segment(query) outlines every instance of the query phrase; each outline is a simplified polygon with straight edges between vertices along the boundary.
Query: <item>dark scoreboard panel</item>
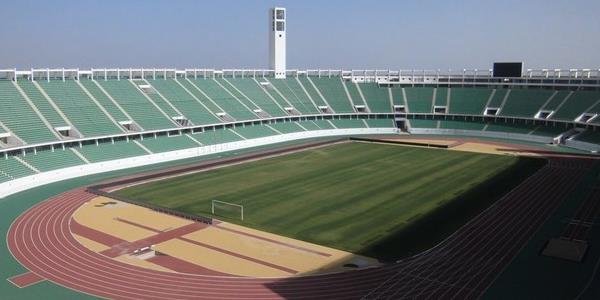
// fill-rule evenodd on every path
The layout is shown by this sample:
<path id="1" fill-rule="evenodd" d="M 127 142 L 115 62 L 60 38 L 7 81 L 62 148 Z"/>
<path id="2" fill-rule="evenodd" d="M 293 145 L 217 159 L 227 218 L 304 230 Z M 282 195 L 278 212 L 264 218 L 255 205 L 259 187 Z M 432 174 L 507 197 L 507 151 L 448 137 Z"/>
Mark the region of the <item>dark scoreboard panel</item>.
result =
<path id="1" fill-rule="evenodd" d="M 493 64 L 493 77 L 522 77 L 523 64 L 522 62 L 497 62 Z"/>

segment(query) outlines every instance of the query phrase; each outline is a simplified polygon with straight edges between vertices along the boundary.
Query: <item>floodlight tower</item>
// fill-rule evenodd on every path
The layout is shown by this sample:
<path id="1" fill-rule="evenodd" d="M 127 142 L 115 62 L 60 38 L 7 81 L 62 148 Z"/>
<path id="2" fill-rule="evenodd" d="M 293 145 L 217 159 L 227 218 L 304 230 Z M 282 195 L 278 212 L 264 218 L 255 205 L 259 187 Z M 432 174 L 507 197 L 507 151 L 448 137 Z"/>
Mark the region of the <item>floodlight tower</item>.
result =
<path id="1" fill-rule="evenodd" d="M 274 70 L 275 74 L 275 78 L 286 78 L 286 8 L 275 7 L 270 9 L 269 23 L 269 58 L 270 68 Z"/>

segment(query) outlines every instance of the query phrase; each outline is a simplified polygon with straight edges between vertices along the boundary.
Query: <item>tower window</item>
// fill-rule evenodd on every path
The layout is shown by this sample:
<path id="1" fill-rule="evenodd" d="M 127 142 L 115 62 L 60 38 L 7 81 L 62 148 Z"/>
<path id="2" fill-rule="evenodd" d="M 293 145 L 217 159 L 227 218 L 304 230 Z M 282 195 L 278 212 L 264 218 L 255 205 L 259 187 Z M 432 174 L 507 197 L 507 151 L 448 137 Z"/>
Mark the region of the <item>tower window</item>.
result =
<path id="1" fill-rule="evenodd" d="M 279 31 L 284 31 L 285 29 L 284 22 L 280 21 L 277 21 L 276 24 L 276 30 Z"/>
<path id="2" fill-rule="evenodd" d="M 276 19 L 280 20 L 284 20 L 285 16 L 285 11 L 283 10 L 276 10 Z"/>

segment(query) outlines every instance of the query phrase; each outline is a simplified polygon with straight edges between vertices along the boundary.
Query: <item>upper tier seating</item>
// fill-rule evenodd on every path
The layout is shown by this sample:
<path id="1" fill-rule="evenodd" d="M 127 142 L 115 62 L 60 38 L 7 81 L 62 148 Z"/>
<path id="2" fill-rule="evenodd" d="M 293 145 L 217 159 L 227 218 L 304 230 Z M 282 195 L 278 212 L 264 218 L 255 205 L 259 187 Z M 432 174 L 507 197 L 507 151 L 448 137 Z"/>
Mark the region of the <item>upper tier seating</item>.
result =
<path id="1" fill-rule="evenodd" d="M 290 78 L 288 79 L 270 79 L 269 82 L 278 90 L 293 107 L 303 114 L 315 114 L 319 113 L 319 112 L 302 87 L 295 78 Z"/>
<path id="2" fill-rule="evenodd" d="M 96 82 L 113 97 L 112 98 L 134 119 L 134 121 L 144 129 L 148 130 L 177 127 L 176 123 L 161 113 L 156 106 L 149 101 L 129 80 L 100 80 Z"/>
<path id="3" fill-rule="evenodd" d="M 107 112 L 118 122 L 126 121 L 130 121 L 131 119 L 125 115 L 125 113 L 106 95 L 94 81 L 88 80 L 80 80 L 80 82 L 85 89 L 92 95 L 96 101 L 102 105 Z"/>
<path id="4" fill-rule="evenodd" d="M 433 92 L 434 88 L 426 87 L 408 87 L 404 89 L 406 94 L 406 98 L 408 106 L 408 111 L 411 113 L 433 113 Z"/>
<path id="5" fill-rule="evenodd" d="M 562 105 L 555 113 L 552 117 L 552 119 L 573 121 L 580 115 L 585 112 L 589 109 L 593 107 L 600 99 L 600 92 L 594 91 L 575 91 Z"/>
<path id="6" fill-rule="evenodd" d="M 226 90 L 221 87 L 214 79 L 197 79 L 195 80 L 189 80 L 196 88 L 204 94 L 217 105 L 221 108 L 220 112 L 224 112 L 236 120 L 248 120 L 255 119 L 258 117 L 250 110 L 252 109 L 246 107 Z"/>
<path id="7" fill-rule="evenodd" d="M 440 87 L 435 89 L 435 98 L 434 105 L 439 106 L 447 106 L 448 98 L 448 93 L 449 89 L 444 87 Z"/>
<path id="8" fill-rule="evenodd" d="M 203 107 L 203 102 L 197 100 L 180 85 L 177 81 L 169 79 L 165 80 L 161 78 L 156 80 L 148 80 L 149 83 L 175 106 L 179 111 L 184 112 L 186 117 L 194 124 L 198 125 L 213 124 L 221 122 L 217 117 L 204 106 Z"/>
<path id="9" fill-rule="evenodd" d="M 225 81 L 232 86 L 242 94 L 241 97 L 251 100 L 253 104 L 262 109 L 271 116 L 277 117 L 287 115 L 283 109 L 283 108 L 289 106 L 277 93 L 267 94 L 267 92 L 264 88 L 260 86 L 258 82 L 251 78 L 228 78 L 223 81 Z M 272 97 L 276 100 L 274 101 L 271 97 Z"/>
<path id="10" fill-rule="evenodd" d="M 363 95 L 367 101 L 369 107 L 371 112 L 377 113 L 381 113 L 392 112 L 392 107 L 390 101 L 389 88 L 383 88 L 374 83 L 367 83 L 358 85 L 361 90 Z"/>
<path id="11" fill-rule="evenodd" d="M 113 122 L 99 107 L 81 88 L 74 80 L 68 80 L 64 81 L 56 80 L 50 81 L 40 81 L 38 83 L 52 100 L 60 109 L 83 136 L 100 136 L 105 135 L 118 134 L 123 132 L 118 125 Z"/>
<path id="12" fill-rule="evenodd" d="M 334 112 L 339 113 L 350 113 L 355 112 L 351 104 L 350 100 L 344 89 L 342 80 L 338 77 L 329 78 L 325 77 L 320 78 L 311 78 L 312 81 L 329 104 Z"/>
<path id="13" fill-rule="evenodd" d="M 318 106 L 316 107 L 323 106 L 327 106 L 327 105 L 323 99 L 324 96 L 321 94 L 319 92 L 315 87 L 312 82 L 306 77 L 298 77 L 297 80 L 306 91 L 310 96 L 315 104 Z"/>
<path id="14" fill-rule="evenodd" d="M 8 128 L 26 143 L 33 144 L 47 142 L 58 139 L 43 122 L 38 116 L 30 105 L 29 105 L 10 81 L 0 81 L 0 122 Z"/>
<path id="15" fill-rule="evenodd" d="M 452 88 L 449 108 L 448 113 L 453 114 L 480 115 L 483 114 L 486 104 L 492 92 L 492 89 L 480 88 Z"/>
<path id="16" fill-rule="evenodd" d="M 555 92 L 550 90 L 528 89 L 513 89 L 500 111 L 500 115 L 505 116 L 513 116 L 531 118 L 535 116 L 535 115 L 554 93 Z"/>
<path id="17" fill-rule="evenodd" d="M 67 122 L 65 121 L 51 104 L 44 96 L 36 86 L 33 82 L 26 80 L 18 81 L 18 85 L 23 91 L 26 95 L 36 107 L 37 109 L 43 116 L 54 128 L 59 127 L 68 126 Z"/>

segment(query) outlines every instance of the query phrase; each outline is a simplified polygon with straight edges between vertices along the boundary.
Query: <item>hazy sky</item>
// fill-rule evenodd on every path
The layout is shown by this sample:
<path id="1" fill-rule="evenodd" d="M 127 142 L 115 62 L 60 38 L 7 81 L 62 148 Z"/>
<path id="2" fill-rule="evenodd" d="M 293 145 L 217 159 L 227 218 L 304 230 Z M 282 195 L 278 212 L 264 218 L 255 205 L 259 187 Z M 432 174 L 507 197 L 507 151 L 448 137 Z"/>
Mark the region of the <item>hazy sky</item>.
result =
<path id="1" fill-rule="evenodd" d="M 600 0 L 559 0 L 400 1 L 298 0 L 294 1 L 210 0 L 135 1 L 131 0 L 76 0 L 32 1 L 3 1 L 0 11 L 0 68 L 91 67 L 138 67 L 263 68 L 267 66 L 268 24 L 268 7 L 281 6 L 288 8 L 288 68 L 327 68 L 436 69 L 489 68 L 493 61 L 525 61 L 525 68 L 571 68 L 600 68 Z"/>

